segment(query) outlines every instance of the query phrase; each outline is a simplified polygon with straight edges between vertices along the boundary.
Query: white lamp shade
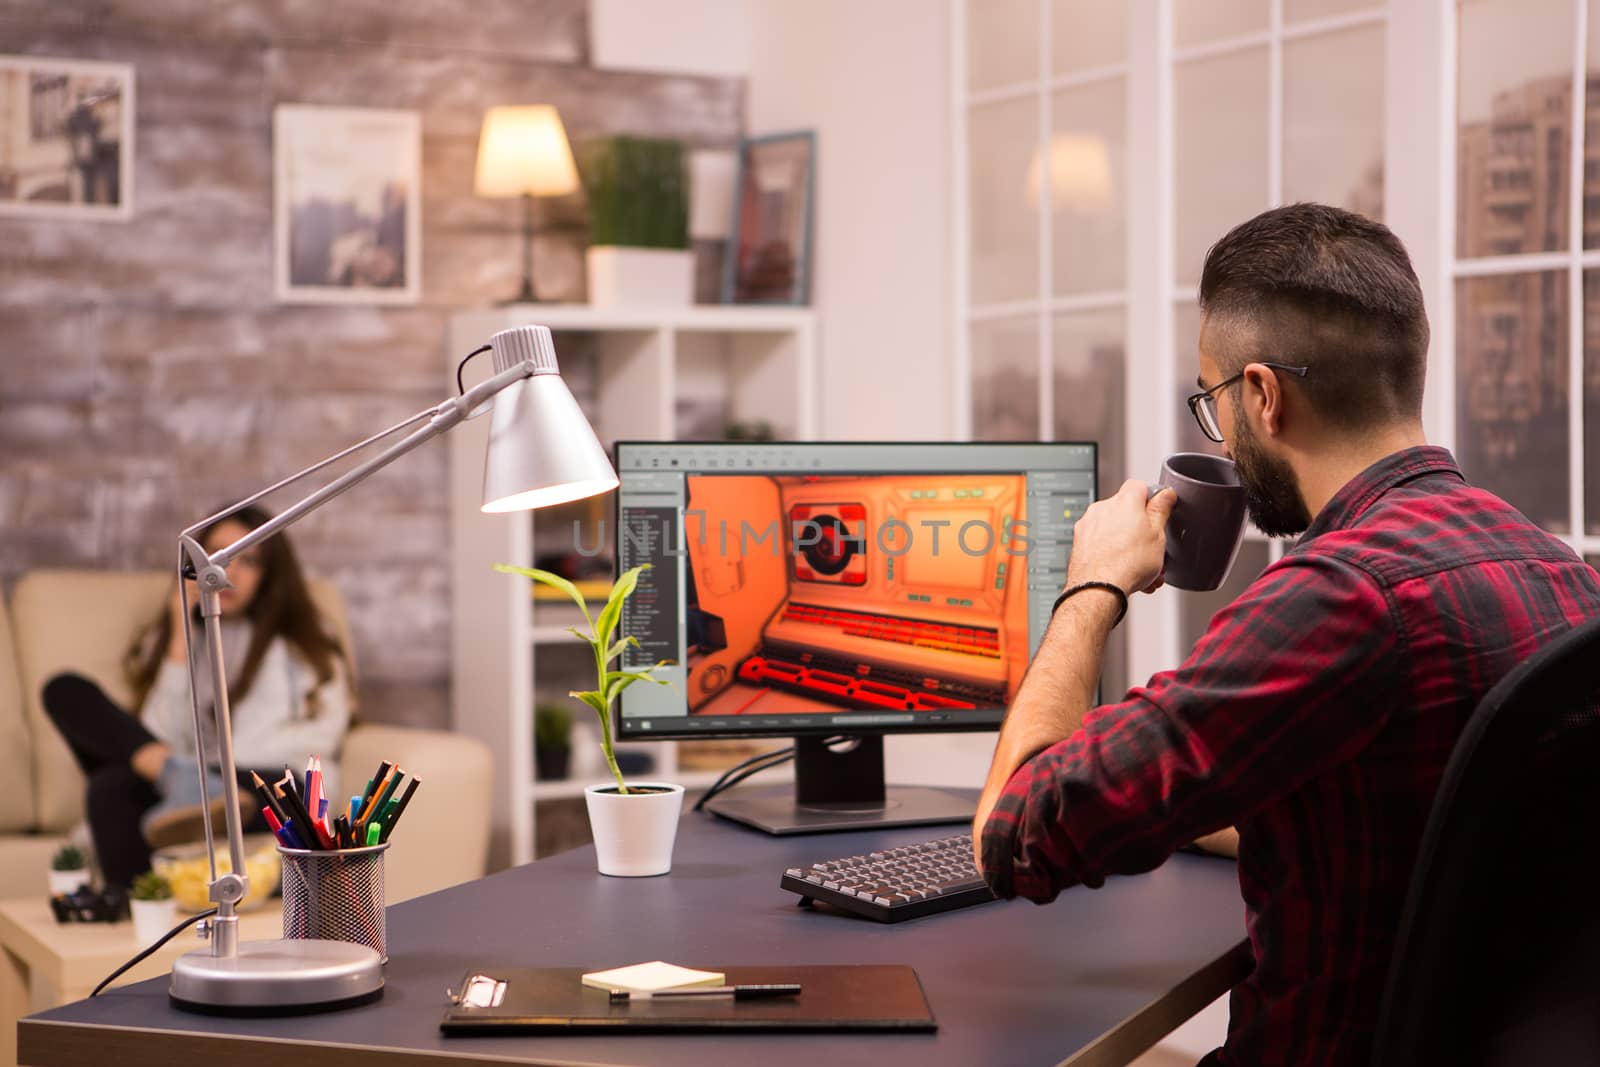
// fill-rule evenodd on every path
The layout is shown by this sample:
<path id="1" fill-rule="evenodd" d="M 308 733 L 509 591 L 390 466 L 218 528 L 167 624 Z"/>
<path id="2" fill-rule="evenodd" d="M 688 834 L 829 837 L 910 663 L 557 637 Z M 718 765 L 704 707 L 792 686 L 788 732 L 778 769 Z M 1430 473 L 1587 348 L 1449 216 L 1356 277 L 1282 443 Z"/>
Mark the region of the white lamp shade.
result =
<path id="1" fill-rule="evenodd" d="M 527 326 L 499 332 L 491 338 L 497 372 L 530 361 L 539 369 L 495 395 L 490 420 L 482 511 L 494 513 L 527 510 L 584 498 L 615 489 L 619 479 L 584 414 L 558 372 L 551 333 L 544 326 Z"/>
<path id="2" fill-rule="evenodd" d="M 566 195 L 579 189 L 578 177 L 570 147 L 559 115 L 553 106 L 527 106 L 493 107 L 486 113 L 481 130 L 474 187 L 477 195 L 487 197 L 509 197 L 530 194 L 540 196 Z"/>

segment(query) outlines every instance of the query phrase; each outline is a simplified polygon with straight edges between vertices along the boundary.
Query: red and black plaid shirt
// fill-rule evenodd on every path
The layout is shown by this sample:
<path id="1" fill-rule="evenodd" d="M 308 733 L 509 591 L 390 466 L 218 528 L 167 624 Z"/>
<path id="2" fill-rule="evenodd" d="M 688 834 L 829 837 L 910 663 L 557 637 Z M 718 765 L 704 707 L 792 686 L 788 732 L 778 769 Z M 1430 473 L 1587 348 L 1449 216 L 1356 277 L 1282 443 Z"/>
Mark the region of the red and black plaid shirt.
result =
<path id="1" fill-rule="evenodd" d="M 981 835 L 982 862 L 996 895 L 1046 902 L 1074 883 L 1098 887 L 1108 875 L 1148 871 L 1198 836 L 1234 824 L 1240 829 L 1239 876 L 1255 963 L 1253 974 L 1233 991 L 1224 1064 L 1366 1065 L 1391 949 L 1421 833 L 1453 743 L 1482 696 L 1516 664 L 1558 633 L 1600 612 L 1600 575 L 1498 497 L 1467 486 L 1447 451 L 1431 447 L 1405 450 L 1374 465 L 1338 492 L 1296 545 L 1215 618 L 1183 666 L 1131 691 L 1123 702 L 1091 710 L 1080 731 L 1036 755 L 1012 776 Z"/>

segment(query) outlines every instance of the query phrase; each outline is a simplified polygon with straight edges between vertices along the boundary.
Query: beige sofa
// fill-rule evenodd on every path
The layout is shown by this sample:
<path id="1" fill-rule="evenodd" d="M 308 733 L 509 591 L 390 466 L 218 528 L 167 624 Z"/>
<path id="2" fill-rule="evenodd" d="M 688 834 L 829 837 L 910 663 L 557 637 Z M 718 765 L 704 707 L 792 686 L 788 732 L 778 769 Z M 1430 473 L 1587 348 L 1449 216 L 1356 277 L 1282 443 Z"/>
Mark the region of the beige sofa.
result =
<path id="1" fill-rule="evenodd" d="M 119 661 L 129 637 L 164 603 L 172 578 L 161 572 L 112 573 L 87 570 L 39 570 L 22 577 L 13 594 L 9 616 L 0 604 L 0 898 L 46 893 L 49 857 L 82 818 L 85 781 L 66 745 L 44 713 L 40 696 L 44 682 L 61 671 L 72 670 L 94 679 L 115 700 L 126 703 L 132 698 Z M 480 877 L 486 872 L 490 820 L 485 816 L 492 799 L 492 760 L 487 745 L 464 735 L 357 722 L 340 753 L 341 781 L 359 786 L 385 758 L 424 779 L 386 858 L 386 893 L 391 903 Z M 313 582 L 313 596 L 349 648 L 343 601 L 331 584 Z"/>

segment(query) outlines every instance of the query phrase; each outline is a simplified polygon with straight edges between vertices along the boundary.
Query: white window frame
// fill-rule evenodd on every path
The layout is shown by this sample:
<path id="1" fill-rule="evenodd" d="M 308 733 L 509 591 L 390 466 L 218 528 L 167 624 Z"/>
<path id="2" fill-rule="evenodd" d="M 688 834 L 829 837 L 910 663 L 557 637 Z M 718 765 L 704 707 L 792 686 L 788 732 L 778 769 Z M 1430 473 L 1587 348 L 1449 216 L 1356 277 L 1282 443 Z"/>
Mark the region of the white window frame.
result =
<path id="1" fill-rule="evenodd" d="M 1385 219 L 1411 246 L 1433 315 L 1436 360 L 1444 311 L 1436 269 L 1439 225 L 1453 230 L 1453 219 L 1436 198 L 1439 167 L 1453 176 L 1453 142 L 1445 162 L 1434 163 L 1443 146 L 1433 121 L 1421 126 L 1430 135 L 1420 156 L 1415 150 L 1416 119 L 1432 117 L 1441 80 L 1425 78 L 1427 70 L 1442 70 L 1442 45 L 1431 4 L 1410 0 L 1285 26 L 1283 0 L 1271 0 L 1268 28 L 1179 50 L 1174 43 L 1174 4 L 1204 0 L 1128 0 L 1128 62 L 1053 79 L 1044 76 L 1051 67 L 1053 3 L 1039 0 L 1039 78 L 973 94 L 967 91 L 966 0 L 950 0 L 954 235 L 954 425 L 961 440 L 972 436 L 972 325 L 990 318 L 1038 315 L 1040 383 L 1049 383 L 1053 374 L 1053 316 L 1060 311 L 1125 308 L 1125 454 L 1129 476 L 1154 478 L 1163 458 L 1177 448 L 1178 418 L 1166 406 L 1177 391 L 1175 309 L 1196 299 L 1192 288 L 1175 277 L 1176 202 L 1174 86 L 1178 62 L 1267 46 L 1269 67 L 1268 191 L 1271 204 L 1282 203 L 1283 147 L 1283 49 L 1286 42 L 1367 25 L 1385 24 Z M 1053 298 L 1051 213 L 1040 211 L 1040 297 L 1001 305 L 973 305 L 970 298 L 969 107 L 1037 92 L 1041 145 L 1052 133 L 1051 97 L 1056 90 L 1126 76 L 1126 275 L 1122 291 Z M 1176 595 L 1162 594 L 1129 615 L 1129 678 L 1137 681 L 1181 661 L 1181 605 Z M 1452 373 L 1430 373 L 1429 425 L 1436 439 L 1449 443 L 1452 426 L 1439 420 L 1453 410 Z M 1053 433 L 1053 389 L 1040 388 L 1040 439 Z M 1420 71 L 1431 90 L 1423 108 L 1408 94 Z"/>
<path id="2" fill-rule="evenodd" d="M 1437 370 L 1440 382 L 1429 381 L 1440 409 L 1435 413 L 1441 441 L 1456 442 L 1455 284 L 1458 279 L 1563 270 L 1567 274 L 1569 491 L 1568 510 L 1572 528 L 1558 536 L 1581 554 L 1600 554 L 1600 536 L 1587 533 L 1584 438 L 1584 329 L 1583 272 L 1600 266 L 1600 249 L 1583 250 L 1584 157 L 1586 134 L 1588 3 L 1584 0 L 1568 0 L 1575 8 L 1569 154 L 1568 248 L 1564 251 L 1473 257 L 1458 257 L 1454 224 L 1457 199 L 1457 86 L 1459 74 L 1458 25 L 1455 0 L 1436 0 L 1442 78 L 1439 87 L 1441 147 L 1436 189 L 1440 206 L 1440 277 L 1438 310 L 1431 318 L 1434 342 L 1429 377 Z"/>

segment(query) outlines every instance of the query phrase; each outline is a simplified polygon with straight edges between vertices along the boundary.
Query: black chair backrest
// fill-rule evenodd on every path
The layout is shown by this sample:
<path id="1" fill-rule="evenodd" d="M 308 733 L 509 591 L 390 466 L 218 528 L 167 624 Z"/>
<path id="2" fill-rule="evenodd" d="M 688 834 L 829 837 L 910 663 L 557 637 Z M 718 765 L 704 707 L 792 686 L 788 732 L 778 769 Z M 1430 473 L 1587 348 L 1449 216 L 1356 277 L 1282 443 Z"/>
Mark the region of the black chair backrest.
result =
<path id="1" fill-rule="evenodd" d="M 1597 618 L 1557 638 L 1508 674 L 1480 701 L 1450 756 L 1422 839 L 1394 949 L 1374 1046 L 1374 1067 L 1447 1064 L 1453 1067 L 1538 1067 L 1600 1063 L 1600 849 L 1600 624 Z"/>

